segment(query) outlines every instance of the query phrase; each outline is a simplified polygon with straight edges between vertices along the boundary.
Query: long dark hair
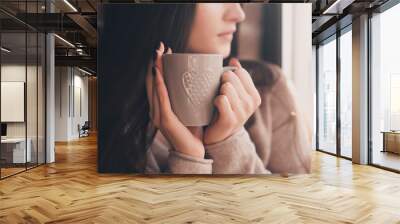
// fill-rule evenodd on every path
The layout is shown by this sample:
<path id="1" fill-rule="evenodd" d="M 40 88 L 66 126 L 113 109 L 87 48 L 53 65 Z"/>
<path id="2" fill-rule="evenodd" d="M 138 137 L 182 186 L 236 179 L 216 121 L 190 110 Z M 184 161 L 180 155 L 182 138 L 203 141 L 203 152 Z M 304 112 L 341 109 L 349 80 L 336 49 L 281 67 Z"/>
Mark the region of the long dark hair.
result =
<path id="1" fill-rule="evenodd" d="M 176 52 L 185 52 L 195 13 L 196 4 L 137 4 L 133 5 L 119 4 L 106 4 L 100 7 L 98 23 L 99 37 L 98 63 L 99 101 L 98 172 L 143 172 L 146 162 L 146 152 L 154 137 L 155 130 L 149 130 L 149 107 L 145 83 L 148 65 L 152 59 L 153 53 L 161 40 Z"/>

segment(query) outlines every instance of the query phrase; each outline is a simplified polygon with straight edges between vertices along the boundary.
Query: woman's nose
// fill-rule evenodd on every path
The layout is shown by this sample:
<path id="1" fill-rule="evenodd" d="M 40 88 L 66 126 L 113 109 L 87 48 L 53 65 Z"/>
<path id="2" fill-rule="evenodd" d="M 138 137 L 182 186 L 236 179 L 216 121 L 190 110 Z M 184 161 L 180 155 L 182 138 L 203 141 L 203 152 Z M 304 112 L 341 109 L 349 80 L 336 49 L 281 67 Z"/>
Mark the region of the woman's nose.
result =
<path id="1" fill-rule="evenodd" d="M 226 4 L 227 8 L 226 7 L 226 12 L 224 18 L 226 21 L 230 21 L 238 23 L 243 21 L 245 18 L 245 14 L 240 4 L 238 3 L 234 3 L 230 4 Z"/>

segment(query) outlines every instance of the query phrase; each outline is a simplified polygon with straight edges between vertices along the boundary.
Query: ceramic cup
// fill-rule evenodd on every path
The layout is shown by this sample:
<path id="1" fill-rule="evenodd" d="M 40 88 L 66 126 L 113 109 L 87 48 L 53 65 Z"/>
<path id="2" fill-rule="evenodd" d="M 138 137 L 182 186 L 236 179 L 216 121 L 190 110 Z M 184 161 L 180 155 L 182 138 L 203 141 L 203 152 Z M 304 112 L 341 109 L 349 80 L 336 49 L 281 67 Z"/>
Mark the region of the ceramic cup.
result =
<path id="1" fill-rule="evenodd" d="M 174 112 L 182 123 L 186 126 L 205 126 L 210 124 L 215 109 L 213 102 L 219 91 L 221 75 L 226 71 L 236 69 L 236 67 L 229 66 L 223 67 L 223 56 L 218 54 L 199 54 L 177 53 L 171 54 L 164 54 L 162 58 L 164 79 L 167 87 L 172 108 Z"/>

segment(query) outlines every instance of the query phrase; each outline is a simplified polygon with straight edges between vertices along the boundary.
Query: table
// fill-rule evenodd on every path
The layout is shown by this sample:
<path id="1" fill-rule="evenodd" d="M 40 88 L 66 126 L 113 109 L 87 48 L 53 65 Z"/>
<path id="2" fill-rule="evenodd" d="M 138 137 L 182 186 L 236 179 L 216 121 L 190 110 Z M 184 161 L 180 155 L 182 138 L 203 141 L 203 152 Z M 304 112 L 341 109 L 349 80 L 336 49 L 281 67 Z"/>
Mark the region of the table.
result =
<path id="1" fill-rule="evenodd" d="M 390 152 L 398 154 L 400 154 L 400 131 L 384 131 L 380 133 L 383 133 L 383 152 Z"/>
<path id="2" fill-rule="evenodd" d="M 4 139 L 1 139 L 1 159 L 3 159 L 8 163 L 22 163 L 31 162 L 31 145 L 32 143 L 30 138 L 27 138 L 26 140 L 28 143 L 25 151 L 25 139 L 25 138 L 8 138 Z"/>

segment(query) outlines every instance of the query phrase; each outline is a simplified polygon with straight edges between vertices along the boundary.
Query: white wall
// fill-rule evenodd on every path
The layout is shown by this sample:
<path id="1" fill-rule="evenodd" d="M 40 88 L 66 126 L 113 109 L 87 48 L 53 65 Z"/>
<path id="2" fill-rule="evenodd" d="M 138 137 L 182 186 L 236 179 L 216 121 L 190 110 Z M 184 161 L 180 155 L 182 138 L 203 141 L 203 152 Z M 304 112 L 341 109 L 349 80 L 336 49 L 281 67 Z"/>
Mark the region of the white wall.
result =
<path id="1" fill-rule="evenodd" d="M 26 73 L 25 69 L 25 64 L 23 65 L 14 64 L 10 64 L 8 65 L 2 65 L 1 68 L 1 80 L 4 81 L 18 81 L 25 82 L 25 77 Z M 12 123 L 7 123 L 7 137 L 11 137 L 9 138 L 16 137 L 25 137 L 25 122 L 10 122 Z M 28 67 L 28 71 L 32 69 L 32 67 Z M 1 108 L 1 110 L 5 110 L 7 108 Z"/>
<path id="2" fill-rule="evenodd" d="M 38 158 L 40 163 L 44 163 L 44 136 L 45 132 L 44 127 L 45 123 L 44 116 L 44 79 L 43 81 L 44 76 L 41 65 L 38 67 L 29 65 L 25 68 L 25 64 L 3 64 L 1 67 L 1 81 L 3 82 L 11 81 L 24 82 L 26 86 L 26 107 L 20 108 L 23 110 L 22 113 L 26 112 L 27 120 L 23 122 L 7 122 L 7 138 L 24 138 L 25 134 L 29 140 L 30 138 L 32 161 L 36 162 L 36 158 Z M 2 112 L 10 108 L 1 108 Z M 7 97 L 6 95 L 1 97 Z M 36 156 L 38 152 L 39 156 Z"/>
<path id="3" fill-rule="evenodd" d="M 69 90 L 68 91 L 70 81 L 70 77 L 68 71 L 69 71 L 67 67 L 56 67 L 55 70 L 55 141 L 67 141 L 68 139 L 69 126 L 68 124 L 69 110 L 68 112 L 69 105 L 69 101 L 68 103 L 69 98 L 68 94 Z"/>
<path id="4" fill-rule="evenodd" d="M 67 141 L 79 138 L 78 128 L 78 124 L 83 125 L 88 119 L 88 78 L 81 72 L 75 68 L 69 67 L 56 67 L 55 96 L 55 141 Z M 80 104 L 81 106 L 81 114 L 79 108 Z"/>
<path id="5" fill-rule="evenodd" d="M 28 78 L 27 95 L 27 107 L 28 133 L 28 137 L 30 137 L 29 135 L 34 132 L 36 138 L 36 122 L 37 118 L 36 111 L 37 104 L 36 91 L 36 66 L 28 66 L 16 64 L 7 64 L 1 66 L 1 81 L 7 82 L 12 81 L 24 82 L 27 83 L 25 79 L 26 73 Z M 7 137 L 25 137 L 25 122 L 7 122 Z M 1 110 L 5 110 L 8 108 L 1 108 Z"/>
<path id="6" fill-rule="evenodd" d="M 1 109 L 2 107 L 1 114 L 1 122 L 24 122 L 24 118 L 25 88 L 25 82 L 7 82 L 1 81 Z"/>
<path id="7" fill-rule="evenodd" d="M 71 125 L 72 129 L 71 130 L 71 134 L 74 138 L 78 138 L 79 136 L 78 130 L 77 128 L 78 124 L 83 125 L 85 121 L 88 121 L 88 78 L 87 76 L 83 77 L 79 71 L 75 70 L 74 81 L 73 85 L 74 87 L 74 93 L 73 91 L 74 96 L 72 96 L 74 100 L 74 108 L 72 108 L 72 116 Z M 78 71 L 78 75 L 75 73 Z M 81 112 L 78 110 L 81 109 Z"/>

